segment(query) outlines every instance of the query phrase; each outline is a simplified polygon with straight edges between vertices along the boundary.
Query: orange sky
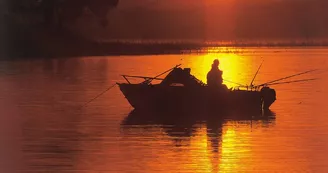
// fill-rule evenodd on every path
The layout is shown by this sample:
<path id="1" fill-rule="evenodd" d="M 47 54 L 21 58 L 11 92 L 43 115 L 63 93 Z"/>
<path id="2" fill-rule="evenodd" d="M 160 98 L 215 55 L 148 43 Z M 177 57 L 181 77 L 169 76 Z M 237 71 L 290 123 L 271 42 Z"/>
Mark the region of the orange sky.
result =
<path id="1" fill-rule="evenodd" d="M 227 1 L 219 0 L 136 0 L 121 0 L 119 6 L 108 13 L 109 26 L 106 28 L 102 28 L 96 24 L 90 25 L 94 19 L 88 15 L 86 20 L 81 20 L 78 24 L 80 31 L 86 34 L 103 39 L 107 38 L 122 39 L 195 39 L 218 40 L 249 39 L 274 39 L 317 38 L 328 37 L 328 13 L 326 9 L 328 6 L 328 1 L 318 0 L 305 1 L 297 0 L 282 1 L 280 0 L 269 0 L 265 1 L 257 0 L 231 0 Z M 88 26 L 83 22 L 89 22 Z"/>

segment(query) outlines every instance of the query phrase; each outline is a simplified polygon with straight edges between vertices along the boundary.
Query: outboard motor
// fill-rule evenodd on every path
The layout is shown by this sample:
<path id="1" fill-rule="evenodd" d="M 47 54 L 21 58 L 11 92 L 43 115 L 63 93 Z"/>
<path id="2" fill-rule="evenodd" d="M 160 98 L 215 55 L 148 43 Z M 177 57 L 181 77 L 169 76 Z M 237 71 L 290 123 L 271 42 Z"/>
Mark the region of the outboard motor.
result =
<path id="1" fill-rule="evenodd" d="M 276 99 L 276 94 L 275 90 L 270 88 L 270 87 L 265 86 L 261 89 L 261 93 L 262 105 L 264 110 L 268 110 L 271 105 L 273 104 Z"/>

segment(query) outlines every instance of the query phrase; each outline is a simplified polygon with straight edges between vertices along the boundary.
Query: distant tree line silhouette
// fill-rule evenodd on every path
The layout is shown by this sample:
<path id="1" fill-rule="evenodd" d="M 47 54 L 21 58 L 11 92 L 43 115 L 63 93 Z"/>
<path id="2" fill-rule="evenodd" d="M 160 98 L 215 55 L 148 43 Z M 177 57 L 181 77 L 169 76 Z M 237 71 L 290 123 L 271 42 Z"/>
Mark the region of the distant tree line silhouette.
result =
<path id="1" fill-rule="evenodd" d="M 106 16 L 109 10 L 117 6 L 120 0 L 10 0 L 8 4 L 10 9 L 14 12 L 19 13 L 23 12 L 25 13 L 29 12 L 33 13 L 37 13 L 41 15 L 43 19 L 43 22 L 46 26 L 51 27 L 61 28 L 65 22 L 71 22 L 78 18 L 86 8 L 90 11 L 98 18 L 101 25 L 106 27 L 107 23 Z"/>

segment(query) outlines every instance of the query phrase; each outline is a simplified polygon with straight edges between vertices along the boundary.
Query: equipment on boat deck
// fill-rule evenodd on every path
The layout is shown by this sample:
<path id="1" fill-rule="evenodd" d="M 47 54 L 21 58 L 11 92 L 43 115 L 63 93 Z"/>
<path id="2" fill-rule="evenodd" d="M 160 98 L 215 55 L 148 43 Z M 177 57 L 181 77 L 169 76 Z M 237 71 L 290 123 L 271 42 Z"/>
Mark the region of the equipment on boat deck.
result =
<path id="1" fill-rule="evenodd" d="M 254 80 L 262 64 L 258 69 L 250 85 L 240 85 L 236 87 L 228 89 L 224 84 L 219 87 L 210 87 L 191 74 L 191 68 L 180 68 L 181 64 L 180 64 L 154 77 L 122 75 L 127 83 L 117 83 L 121 91 L 132 107 L 139 109 L 172 110 L 200 110 L 221 111 L 229 109 L 237 110 L 268 110 L 272 104 L 276 101 L 276 90 L 268 86 L 287 83 L 302 82 L 316 79 L 307 79 L 283 82 L 277 82 L 279 81 L 304 74 L 312 72 L 317 70 L 311 70 L 278 79 L 258 85 L 253 85 Z M 141 78 L 145 80 L 142 83 L 132 84 L 128 79 L 129 77 L 136 78 Z M 157 84 L 152 84 L 152 80 L 160 80 L 161 82 Z M 158 78 L 164 74 L 169 73 L 165 78 Z M 235 81 L 231 83 L 238 84 Z"/>
<path id="2" fill-rule="evenodd" d="M 261 110 L 263 108 L 267 110 L 276 99 L 276 95 L 275 90 L 268 87 L 269 86 L 256 87 L 252 87 L 241 90 L 242 86 L 235 88 L 228 89 L 224 84 L 222 87 L 211 88 L 197 78 L 190 74 L 191 70 L 190 68 L 181 69 L 179 64 L 173 68 L 162 73 L 154 77 L 121 75 L 126 79 L 127 83 L 117 83 L 119 86 L 121 91 L 132 106 L 136 109 L 202 109 L 210 109 L 221 110 L 229 108 L 238 109 L 242 109 L 240 108 Z M 138 78 L 142 78 L 146 81 L 136 84 L 132 84 L 128 79 L 128 77 Z M 152 84 L 152 80 L 161 80 L 160 84 Z M 163 79 L 158 77 L 168 72 L 171 72 Z"/>

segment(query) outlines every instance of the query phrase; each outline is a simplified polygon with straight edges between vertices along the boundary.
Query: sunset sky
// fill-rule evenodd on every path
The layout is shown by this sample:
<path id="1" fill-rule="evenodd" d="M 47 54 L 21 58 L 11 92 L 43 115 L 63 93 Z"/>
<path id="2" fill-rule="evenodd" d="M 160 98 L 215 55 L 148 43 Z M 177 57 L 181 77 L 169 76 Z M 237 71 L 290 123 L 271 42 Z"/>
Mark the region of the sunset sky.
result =
<path id="1" fill-rule="evenodd" d="M 320 39 L 328 36 L 328 11 L 327 13 L 328 2 L 324 0 L 241 0 L 139 0 L 121 0 L 117 8 L 108 13 L 109 26 L 104 29 L 97 25 L 86 25 L 85 22 L 92 23 L 92 17 L 88 16 L 79 22 L 78 27 L 80 31 L 87 35 L 99 38 L 145 39 L 195 39 L 218 40 L 247 39 L 302 39 L 306 38 L 315 39 Z"/>

